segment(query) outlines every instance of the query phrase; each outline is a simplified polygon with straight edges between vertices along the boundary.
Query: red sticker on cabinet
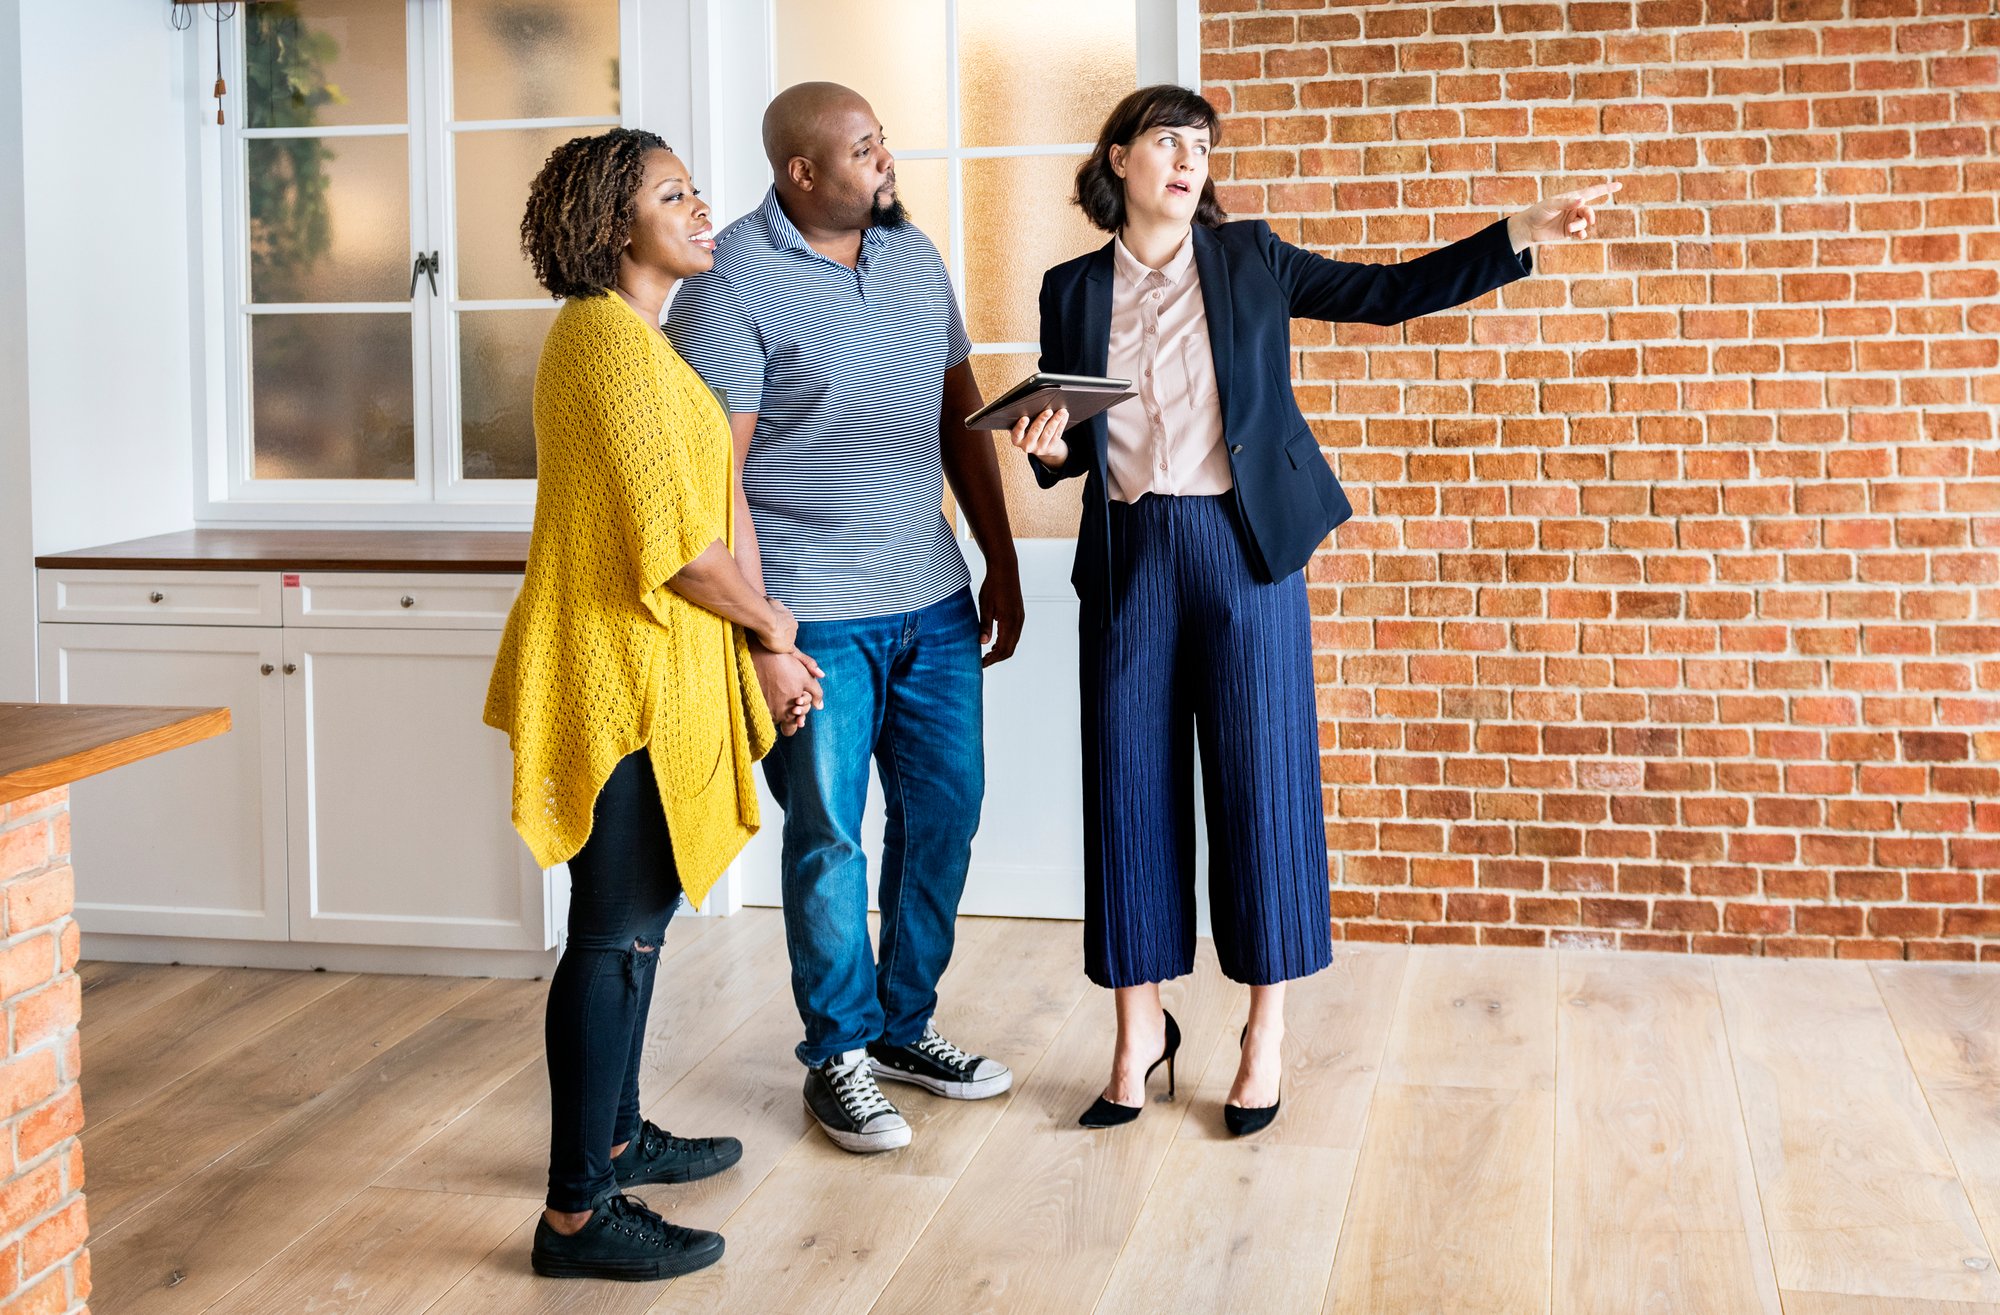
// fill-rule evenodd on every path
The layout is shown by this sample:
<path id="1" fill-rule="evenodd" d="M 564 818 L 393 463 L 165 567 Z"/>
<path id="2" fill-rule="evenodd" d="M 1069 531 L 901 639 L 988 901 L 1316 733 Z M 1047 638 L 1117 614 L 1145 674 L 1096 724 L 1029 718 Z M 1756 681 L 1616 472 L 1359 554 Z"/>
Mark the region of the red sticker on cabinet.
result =
<path id="1" fill-rule="evenodd" d="M 300 574 L 284 574 L 282 577 L 282 585 L 286 588 L 296 588 L 300 587 Z"/>

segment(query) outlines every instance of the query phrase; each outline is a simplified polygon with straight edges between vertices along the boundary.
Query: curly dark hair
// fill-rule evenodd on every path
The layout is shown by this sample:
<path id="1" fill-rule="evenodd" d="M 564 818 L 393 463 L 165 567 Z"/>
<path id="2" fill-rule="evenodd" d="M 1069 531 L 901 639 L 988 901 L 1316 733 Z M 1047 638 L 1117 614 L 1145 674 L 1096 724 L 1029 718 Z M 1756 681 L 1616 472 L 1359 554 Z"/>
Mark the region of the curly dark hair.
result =
<path id="1" fill-rule="evenodd" d="M 635 199 L 644 175 L 644 158 L 650 150 L 672 150 L 657 134 L 639 129 L 616 128 L 597 135 L 574 138 L 553 150 L 532 183 L 521 225 L 522 250 L 532 264 L 536 281 L 557 299 L 603 296 L 616 282 L 620 259 L 635 213 Z"/>
<path id="2" fill-rule="evenodd" d="M 1078 169 L 1073 200 L 1095 227 L 1116 234 L 1126 223 L 1124 181 L 1112 170 L 1109 155 L 1113 145 L 1126 147 L 1154 127 L 1200 127 L 1211 133 L 1211 145 L 1220 143 L 1222 122 L 1212 104 L 1199 94 L 1178 85 L 1164 84 L 1141 88 L 1127 95 L 1111 112 L 1090 155 Z M 1204 182 L 1193 221 L 1211 229 L 1228 220 L 1216 197 L 1212 179 Z"/>

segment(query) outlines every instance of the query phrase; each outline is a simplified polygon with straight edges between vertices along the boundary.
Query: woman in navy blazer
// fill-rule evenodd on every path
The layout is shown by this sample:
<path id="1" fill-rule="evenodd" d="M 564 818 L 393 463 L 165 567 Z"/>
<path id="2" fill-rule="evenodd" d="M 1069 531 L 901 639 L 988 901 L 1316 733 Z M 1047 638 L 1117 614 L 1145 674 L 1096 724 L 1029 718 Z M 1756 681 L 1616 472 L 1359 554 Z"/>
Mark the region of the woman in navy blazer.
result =
<path id="1" fill-rule="evenodd" d="M 1086 375 L 1131 372 L 1141 396 L 1066 433 L 1064 412 L 1021 421 L 1012 432 L 1044 487 L 1074 476 L 1087 480 L 1073 580 L 1080 596 L 1086 840 L 1086 973 L 1115 992 L 1119 1031 L 1109 1085 L 1080 1122 L 1104 1127 L 1137 1117 L 1152 1068 L 1168 1065 L 1170 1097 L 1179 1030 L 1160 1004 L 1158 982 L 1192 971 L 1194 951 L 1192 745 L 1200 743 L 1210 857 L 1210 902 L 1216 949 L 1223 973 L 1251 986 L 1250 1011 L 1224 1121 L 1238 1136 L 1268 1125 L 1278 1108 L 1284 982 L 1325 968 L 1332 954 L 1311 629 L 1303 566 L 1353 508 L 1293 398 L 1289 360 L 1292 317 L 1389 325 L 1466 302 L 1531 272 L 1530 242 L 1589 234 L 1596 204 L 1618 184 L 1556 196 L 1418 259 L 1385 265 L 1332 261 L 1284 242 L 1263 221 L 1226 222 L 1208 176 L 1208 151 L 1221 126 L 1212 105 L 1184 87 L 1137 90 L 1115 109 L 1078 176 L 1076 201 L 1113 242 L 1047 272 L 1040 295 L 1042 371 Z"/>

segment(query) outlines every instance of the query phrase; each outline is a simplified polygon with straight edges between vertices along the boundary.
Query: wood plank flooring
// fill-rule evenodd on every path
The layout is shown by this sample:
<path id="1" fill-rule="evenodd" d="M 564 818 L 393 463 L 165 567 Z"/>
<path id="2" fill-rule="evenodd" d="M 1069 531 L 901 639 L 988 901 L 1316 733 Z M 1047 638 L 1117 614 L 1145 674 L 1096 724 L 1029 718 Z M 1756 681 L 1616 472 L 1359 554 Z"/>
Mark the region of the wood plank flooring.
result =
<path id="1" fill-rule="evenodd" d="M 834 1150 L 803 1115 L 784 939 L 773 911 L 749 910 L 730 918 L 676 921 L 663 948 L 644 1082 L 649 1116 L 675 1131 L 742 1136 L 743 1163 L 708 1182 L 644 1193 L 671 1219 L 725 1231 L 730 1250 L 719 1266 L 671 1284 L 561 1283 L 534 1278 L 526 1258 L 546 1166 L 540 983 L 86 964 L 83 1039 L 95 1309 L 125 1313 L 747 1312 L 1018 1312 L 1022 1315 L 1537 1313 L 1744 1315 L 2000 1315 L 2000 971 L 1972 966 L 1758 961 L 1487 949 L 1339 946 L 1332 970 L 1293 987 L 1282 1117 L 1263 1136 L 1237 1143 L 1219 1125 L 1246 1002 L 1202 945 L 1197 973 L 1165 990 L 1185 1034 L 1173 1104 L 1158 1077 L 1143 1118 L 1119 1130 L 1085 1131 L 1073 1122 L 1103 1083 L 1113 1028 L 1109 998 L 1083 981 L 1076 925 L 968 918 L 941 994 L 940 1028 L 1013 1064 L 1016 1089 L 995 1101 L 959 1104 L 892 1087 L 916 1135 L 907 1151 L 859 1158 Z"/>

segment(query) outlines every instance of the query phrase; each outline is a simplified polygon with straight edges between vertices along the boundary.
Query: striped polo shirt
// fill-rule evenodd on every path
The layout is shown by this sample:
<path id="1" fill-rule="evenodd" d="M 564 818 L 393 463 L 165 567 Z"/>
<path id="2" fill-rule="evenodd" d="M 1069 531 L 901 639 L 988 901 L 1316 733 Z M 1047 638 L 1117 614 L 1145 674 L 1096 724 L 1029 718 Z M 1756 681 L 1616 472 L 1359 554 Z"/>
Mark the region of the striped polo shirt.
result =
<path id="1" fill-rule="evenodd" d="M 933 243 L 913 224 L 865 229 L 855 270 L 814 251 L 782 210 L 774 188 L 759 207 L 719 233 L 713 270 L 682 282 L 664 326 L 679 354 L 723 397 L 730 412 L 758 414 L 742 477 L 758 540 L 766 590 L 806 622 L 851 619 L 917 610 L 969 586 L 969 573 L 952 529 L 942 515 L 943 475 L 939 430 L 945 373 L 968 357 L 970 346 L 946 269 Z"/>

